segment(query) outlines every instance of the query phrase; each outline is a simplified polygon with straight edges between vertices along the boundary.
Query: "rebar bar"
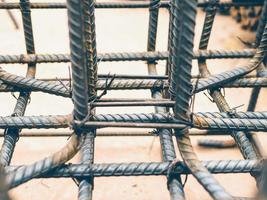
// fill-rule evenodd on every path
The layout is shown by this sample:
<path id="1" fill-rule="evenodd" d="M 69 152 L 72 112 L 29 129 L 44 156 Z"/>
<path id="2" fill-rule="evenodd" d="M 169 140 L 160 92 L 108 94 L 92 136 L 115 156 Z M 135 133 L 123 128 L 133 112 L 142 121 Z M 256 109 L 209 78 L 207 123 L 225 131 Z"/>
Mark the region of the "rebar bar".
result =
<path id="1" fill-rule="evenodd" d="M 142 2 L 138 1 L 128 2 L 124 1 L 126 2 L 97 2 L 95 5 L 96 8 L 100 8 L 104 9 L 111 8 L 149 8 L 150 6 L 150 2 Z M 231 1 L 221 2 L 216 5 L 219 7 L 224 7 L 245 6 L 260 6 L 263 4 L 262 0 L 257 0 L 253 1 L 248 1 L 250 2 L 241 1 L 235 2 Z M 67 7 L 65 3 L 58 3 L 55 2 L 51 3 L 31 3 L 30 5 L 32 9 L 64 9 Z M 0 9 L 18 9 L 20 8 L 18 3 L 0 3 Z M 162 8 L 168 8 L 171 1 L 163 0 L 160 4 L 161 9 Z M 211 4 L 214 4 L 209 1 L 205 1 L 203 2 L 199 2 L 198 5 L 200 7 L 206 7 Z"/>

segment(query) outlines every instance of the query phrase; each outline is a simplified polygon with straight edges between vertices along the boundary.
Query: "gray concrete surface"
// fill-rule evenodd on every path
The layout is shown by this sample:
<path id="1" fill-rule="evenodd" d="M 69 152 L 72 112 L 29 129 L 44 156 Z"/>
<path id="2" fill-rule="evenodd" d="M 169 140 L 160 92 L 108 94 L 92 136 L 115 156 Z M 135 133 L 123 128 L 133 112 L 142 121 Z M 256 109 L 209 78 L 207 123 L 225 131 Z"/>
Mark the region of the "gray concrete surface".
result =
<path id="1" fill-rule="evenodd" d="M 147 42 L 148 12 L 144 9 L 136 9 L 104 10 L 96 10 L 97 46 L 99 52 L 145 51 Z M 95 178 L 94 199 L 103 200 L 110 199 L 145 200 L 152 199 L 156 200 L 169 198 L 165 177 L 121 177 L 117 178 Z M 98 137 L 96 141 L 96 151 L 95 162 L 100 163 L 118 162 L 161 161 L 161 156 L 158 138 L 150 137 L 121 137 L 117 138 L 107 137 Z M 36 53 L 69 53 L 69 47 L 66 10 L 34 10 L 32 13 Z M 33 180 L 14 189 L 10 193 L 13 199 L 28 200 L 63 200 L 76 199 L 78 188 L 71 179 L 39 179 Z M 11 163 L 15 165 L 32 163 L 61 148 L 66 143 L 67 137 L 59 138 L 20 138 Z M 241 49 L 245 47 L 237 37 L 247 40 L 253 40 L 254 34 L 243 31 L 230 17 L 222 16 L 217 16 L 211 38 L 210 49 Z M 26 115 L 68 114 L 72 111 L 72 102 L 67 99 L 40 93 L 33 93 L 30 104 L 27 109 Z M 18 54 L 25 53 L 25 47 L 22 29 L 15 30 L 5 11 L 0 9 L 1 24 L 0 29 L 0 54 Z M 236 196 L 252 196 L 255 192 L 255 180 L 249 175 L 215 175 L 220 183 L 232 194 Z M 117 63 L 99 63 L 99 73 L 135 74 L 147 75 L 146 62 L 121 62 Z M 201 159 L 205 160 L 216 159 L 241 159 L 242 157 L 236 148 L 222 150 L 201 148 L 196 145 L 197 137 L 192 137 L 195 149 Z M 37 68 L 37 78 L 43 78 L 68 77 L 68 64 L 40 64 Z M 231 107 L 246 104 L 238 110 L 246 110 L 250 89 L 226 89 L 226 97 Z M 168 14 L 163 8 L 160 12 L 157 50 L 167 50 Z M 209 195 L 202 188 L 190 175 L 185 187 L 187 199 L 210 199 Z M 216 73 L 242 65 L 248 60 L 217 60 L 208 62 L 211 72 Z M 16 99 L 10 94 L 0 93 L 0 116 L 11 115 Z M 215 104 L 211 103 L 202 93 L 196 96 L 195 111 L 217 111 Z M 117 91 L 108 93 L 107 97 L 125 97 L 150 98 L 150 91 Z M 9 72 L 25 76 L 26 65 L 1 65 Z M 197 20 L 195 43 L 197 48 L 199 40 L 204 14 L 199 10 Z M 126 108 L 97 109 L 97 113 L 125 113 Z M 266 105 L 264 101 L 267 91 L 263 90 L 256 110 L 266 110 Z M 152 112 L 154 108 L 139 108 L 129 107 L 127 113 Z M 158 71 L 163 75 L 165 62 L 159 62 Z M 19 11 L 14 11 L 15 15 L 21 27 L 21 16 Z M 266 138 L 261 134 L 261 142 L 266 145 Z M 114 131 L 128 131 L 131 129 L 117 129 Z M 77 156 L 70 162 L 78 162 Z M 195 62 L 193 72 L 197 73 Z M 228 139 L 231 137 L 219 137 L 223 139 Z M 152 131 L 147 129 L 142 131 Z"/>

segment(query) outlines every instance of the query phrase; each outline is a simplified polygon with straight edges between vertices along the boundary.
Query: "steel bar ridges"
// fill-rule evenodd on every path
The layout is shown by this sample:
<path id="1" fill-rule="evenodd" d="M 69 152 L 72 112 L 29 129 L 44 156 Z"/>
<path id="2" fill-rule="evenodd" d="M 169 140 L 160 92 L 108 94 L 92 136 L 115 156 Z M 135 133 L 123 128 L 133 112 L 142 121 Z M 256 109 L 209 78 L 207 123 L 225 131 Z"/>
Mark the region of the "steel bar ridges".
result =
<path id="1" fill-rule="evenodd" d="M 29 91 L 39 91 L 64 97 L 70 97 L 70 93 L 69 80 L 63 79 L 64 80 L 59 79 L 47 80 L 26 78 L 7 73 L 0 69 L 0 92 L 4 92 Z M 155 89 L 167 89 L 169 86 L 168 81 L 160 79 L 117 79 L 112 82 L 107 90 L 132 90 Z M 243 78 L 230 82 L 220 86 L 226 88 L 246 88 L 263 87 L 267 87 L 267 78 Z M 100 79 L 96 84 L 96 90 L 102 90 L 106 89 L 106 81 Z M 192 79 L 193 88 L 196 84 L 197 79 Z"/>
<path id="2" fill-rule="evenodd" d="M 25 41 L 27 54 L 34 54 L 35 52 L 33 33 L 30 9 L 30 4 L 29 0 L 20 0 L 20 7 L 22 15 L 22 20 L 23 24 L 24 34 Z M 21 129 L 14 128 L 12 129 L 6 129 L 5 131 L 6 135 L 3 142 L 0 153 L 1 166 L 6 166 L 10 164 L 11 160 L 15 147 L 17 141 L 19 136 L 20 130 Z M 25 112 L 30 97 L 30 93 L 28 92 L 20 92 L 19 96 L 16 103 L 12 116 L 23 116 Z M 26 77 L 35 77 L 36 69 L 36 65 L 33 63 L 29 63 L 28 66 L 27 70 Z"/>
<path id="3" fill-rule="evenodd" d="M 102 9 L 111 8 L 149 8 L 150 6 L 150 2 L 143 2 L 137 1 L 135 2 L 96 2 L 95 7 L 98 8 L 104 8 Z M 244 6 L 260 6 L 263 4 L 262 0 L 253 0 L 255 1 L 248 2 L 244 2 L 240 1 L 236 2 L 229 1 L 217 3 L 216 7 L 223 7 Z M 64 9 L 67 7 L 65 3 L 58 3 L 55 2 L 51 3 L 31 3 L 30 5 L 32 9 Z M 18 3 L 0 3 L 0 9 L 18 9 L 20 8 Z M 161 0 L 160 7 L 163 8 L 168 8 L 170 3 L 170 1 L 163 0 L 162 2 Z M 206 7 L 211 4 L 210 1 L 205 1 L 203 2 L 199 2 L 198 5 L 200 7 Z"/>
<path id="4" fill-rule="evenodd" d="M 83 139 L 79 138 L 84 136 L 73 135 L 72 135 L 72 136 L 66 146 L 64 147 L 59 151 L 50 156 L 36 162 L 30 165 L 23 166 L 14 171 L 8 173 L 6 177 L 6 187 L 10 189 L 15 187 L 23 183 L 28 181 L 33 178 L 43 174 L 54 168 L 59 166 L 69 160 L 75 155 L 82 144 Z"/>
<path id="5" fill-rule="evenodd" d="M 124 132 L 106 131 L 96 132 L 96 136 L 105 137 L 112 137 L 116 136 L 129 137 L 131 136 L 136 137 L 146 136 L 151 137 L 153 137 L 158 134 L 156 134 L 152 132 L 146 132 L 134 131 Z M 68 131 L 59 131 L 53 132 L 41 131 L 41 130 L 37 132 L 25 131 L 24 131 L 20 133 L 20 137 L 70 137 L 72 133 Z M 190 136 L 203 136 L 208 135 L 212 136 L 221 135 L 228 135 L 227 131 L 214 131 L 204 130 L 190 129 L 189 132 Z M 4 133 L 0 133 L 0 137 L 4 137 Z M 174 134 L 172 133 L 171 133 L 172 135 Z"/>
<path id="6" fill-rule="evenodd" d="M 144 127 L 167 128 L 177 128 L 182 129 L 189 125 L 195 128 L 201 129 L 216 130 L 220 130 L 224 131 L 229 130 L 258 131 L 262 131 L 266 132 L 267 123 L 267 119 L 253 119 L 245 118 L 241 119 L 237 118 L 212 118 L 204 117 L 193 115 L 193 121 L 191 125 L 182 121 L 178 121 L 174 118 L 167 114 L 154 113 L 150 114 L 143 114 L 119 114 L 96 115 L 93 117 L 94 121 L 87 121 L 82 124 L 84 128 L 93 127 L 105 127 L 110 125 L 112 127 L 136 127 L 140 128 Z M 37 128 L 67 128 L 71 121 L 70 115 L 57 115 L 53 116 L 40 116 L 8 117 L 0 117 L 0 129 L 9 128 L 30 128 L 28 129 Z M 82 123 L 78 121 L 74 121 L 78 126 Z"/>
<path id="7" fill-rule="evenodd" d="M 55 79 L 52 81 L 41 80 L 32 78 L 27 78 L 9 73 L 0 68 L 0 92 L 30 91 L 39 91 L 64 97 L 70 97 L 70 93 L 69 80 L 60 80 Z M 165 89 L 169 87 L 167 80 L 155 79 L 156 80 L 150 79 L 117 79 L 112 82 L 107 90 L 129 90 L 133 89 L 137 90 L 142 89 Z M 237 88 L 262 87 L 267 87 L 267 78 L 241 78 L 218 86 L 228 88 Z M 106 89 L 106 81 L 100 79 L 96 84 L 96 90 L 102 90 Z M 196 85 L 196 81 L 206 80 L 204 79 L 192 79 L 192 83 L 194 88 Z M 198 90 L 193 92 L 199 92 Z M 212 87 L 209 89 L 213 89 Z"/>
<path id="8" fill-rule="evenodd" d="M 64 165 L 56 168 L 48 172 L 33 178 L 41 178 L 64 177 L 81 177 L 93 175 L 94 177 L 111 176 L 152 176 L 167 175 L 168 169 L 170 168 L 171 162 L 160 162 L 140 163 L 136 163 L 126 163 L 94 164 L 90 165 L 82 164 L 76 164 Z M 202 161 L 203 165 L 213 174 L 228 173 L 239 173 L 260 172 L 262 165 L 262 161 L 256 160 L 214 160 L 210 161 Z M 177 162 L 174 168 L 173 173 L 178 176 L 180 174 L 190 174 L 189 168 L 182 162 Z M 5 168 L 7 173 L 14 171 L 22 166 L 10 166 Z"/>
<path id="9" fill-rule="evenodd" d="M 158 16 L 159 12 L 160 0 L 151 0 L 151 5 L 150 9 L 148 33 L 148 37 L 147 52 L 156 51 L 157 30 L 158 24 Z M 160 140 L 161 147 L 162 153 L 162 161 L 172 161 L 176 159 L 176 155 L 174 146 L 172 138 L 172 133 L 170 129 L 157 129 Z M 174 200 L 177 199 L 184 199 L 185 197 L 181 181 L 181 177 L 178 175 L 169 179 L 167 174 L 167 187 L 169 191 L 170 195 L 170 199 Z M 153 99 L 162 99 L 163 97 L 160 91 L 164 88 L 163 84 L 160 88 L 156 88 L 156 83 L 151 89 L 151 95 Z M 157 75 L 156 62 L 150 59 L 147 64 L 148 64 L 148 71 L 149 75 Z M 165 113 L 167 112 L 166 108 L 162 107 L 155 107 L 155 113 Z M 161 84 L 163 82 L 157 81 Z"/>
<path id="10" fill-rule="evenodd" d="M 141 60 L 145 61 L 158 60 L 166 60 L 168 57 L 168 52 L 164 51 L 153 51 L 149 52 L 129 52 L 107 53 L 98 53 L 97 60 L 102 62 L 125 61 L 137 61 Z M 70 56 L 67 54 L 31 54 L 25 55 L 24 53 L 20 55 L 0 55 L 0 63 L 4 64 L 27 63 L 49 63 L 66 62 L 70 62 Z M 252 58 L 257 50 L 251 49 L 246 49 L 244 50 L 199 50 L 194 52 L 194 59 L 198 59 L 202 58 L 209 59 L 222 59 L 245 58 Z"/>
<path id="11" fill-rule="evenodd" d="M 86 52 L 83 56 L 86 60 L 87 73 L 88 85 L 88 94 L 89 100 L 96 98 L 96 93 L 97 71 L 97 62 L 96 39 L 95 27 L 94 4 L 94 0 L 80 0 L 80 4 L 83 4 L 83 9 L 84 21 L 82 22 L 84 27 L 84 40 Z M 90 129 L 85 132 L 86 136 L 84 143 L 81 149 L 81 162 L 85 164 L 92 164 L 94 161 L 94 146 L 95 141 L 94 140 L 96 129 Z M 93 183 L 93 176 L 88 176 L 83 179 L 79 182 L 79 186 L 78 199 L 81 200 L 88 200 L 92 199 Z M 89 105 L 89 109 L 88 113 L 92 115 L 94 114 L 93 107 Z"/>
<path id="12" fill-rule="evenodd" d="M 189 109 L 189 103 L 191 96 L 192 87 L 191 82 L 191 72 L 193 53 L 193 46 L 196 10 L 196 1 L 186 1 L 182 0 L 180 1 L 172 1 L 173 8 L 171 9 L 172 19 L 172 42 L 171 44 L 173 49 L 170 53 L 171 66 L 170 71 L 170 89 L 169 89 L 172 99 L 175 99 L 174 112 L 175 116 L 178 120 L 191 121 L 188 113 Z M 181 130 L 175 130 L 177 144 L 183 159 L 186 164 L 190 169 L 193 175 L 198 181 L 209 193 L 214 199 L 232 199 L 230 195 L 224 191 L 224 190 L 201 163 L 194 152 L 188 133 L 188 128 Z"/>
<path id="13" fill-rule="evenodd" d="M 260 43 L 264 29 L 265 24 L 267 24 L 267 1 L 265 0 L 264 3 L 262 10 L 261 16 L 259 20 L 259 22 L 256 33 L 256 37 L 255 46 L 258 46 Z M 257 102 L 261 89 L 260 87 L 257 87 L 252 90 L 247 110 L 250 111 L 254 111 L 256 107 Z M 262 148 L 259 142 L 256 134 L 250 134 L 250 136 L 249 138 L 257 151 L 258 154 L 261 158 L 264 153 Z M 257 77 L 267 77 L 266 62 L 266 58 L 265 60 L 257 69 Z"/>

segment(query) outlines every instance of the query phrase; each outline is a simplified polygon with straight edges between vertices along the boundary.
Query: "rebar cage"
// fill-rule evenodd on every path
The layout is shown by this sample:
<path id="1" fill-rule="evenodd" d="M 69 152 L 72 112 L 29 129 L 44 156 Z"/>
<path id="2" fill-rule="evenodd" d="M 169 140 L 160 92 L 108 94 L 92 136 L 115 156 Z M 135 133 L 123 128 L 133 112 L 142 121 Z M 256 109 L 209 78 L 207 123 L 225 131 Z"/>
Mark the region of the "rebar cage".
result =
<path id="1" fill-rule="evenodd" d="M 69 177 L 77 179 L 79 190 L 78 198 L 82 200 L 87 199 L 92 199 L 94 177 L 125 176 L 166 176 L 171 199 L 185 199 L 180 174 L 192 174 L 214 199 L 236 199 L 223 188 L 212 175 L 212 173 L 250 173 L 256 180 L 261 195 L 264 195 L 265 182 L 263 157 L 255 135 L 251 131 L 267 131 L 267 112 L 254 112 L 260 89 L 267 86 L 266 56 L 267 46 L 267 1 L 227 1 L 209 0 L 197 2 L 196 0 L 164 0 L 112 2 L 94 2 L 94 0 L 69 0 L 65 3 L 32 3 L 28 0 L 20 0 L 20 3 L 0 3 L 0 9 L 20 9 L 22 14 L 27 55 L 0 55 L 0 64 L 24 63 L 29 64 L 26 77 L 18 76 L 7 72 L 0 67 L 0 92 L 20 92 L 12 116 L 0 116 L 0 128 L 5 130 L 4 139 L 0 154 L 0 158 L 2 173 L 0 186 L 2 198 L 8 198 L 7 191 L 34 178 Z M 97 54 L 94 8 L 149 8 L 149 18 L 147 52 Z M 98 135 L 97 130 L 106 127 L 154 128 L 156 133 L 160 140 L 163 162 L 116 163 L 104 164 L 94 163 L 94 139 Z M 208 44 L 214 21 L 218 8 L 227 6 L 262 6 L 262 12 L 256 34 L 255 42 L 250 49 L 232 51 L 224 50 L 208 50 Z M 67 8 L 69 30 L 70 54 L 35 54 L 35 50 L 31 18 L 31 9 L 64 9 Z M 20 131 L 24 129 L 42 129 L 71 128 L 73 132 L 66 145 L 59 151 L 30 165 L 16 166 L 9 166 Z M 198 133 L 194 129 L 202 129 L 202 134 L 206 135 L 221 132 L 232 136 L 245 160 L 222 160 L 200 161 L 194 152 L 189 135 Z M 23 116 L 30 96 L 33 91 L 39 91 L 72 99 L 74 107 L 73 113 L 67 115 L 35 116 Z M 113 75 L 98 74 L 97 67 L 99 61 L 141 61 L 147 61 L 148 75 Z M 57 62 L 71 62 L 71 79 L 45 80 L 35 79 L 37 63 L 54 63 Z M 244 87 L 249 87 L 253 88 L 247 112 L 236 112 L 230 108 L 221 91 L 225 87 L 233 88 Z M 168 9 L 170 16 L 168 43 L 168 52 L 156 51 L 156 42 L 158 19 L 158 13 L 161 8 Z M 249 58 L 247 65 L 217 74 L 211 74 L 207 66 L 206 59 Z M 127 114 L 95 114 L 95 107 L 113 107 L 127 106 L 155 106 L 155 113 Z M 220 112 L 203 112 L 193 113 L 190 109 L 194 101 L 194 94 L 205 90 L 209 91 L 209 95 L 216 104 Z M 151 90 L 152 99 L 112 98 L 103 98 L 108 90 L 130 90 L 132 89 L 147 89 Z M 197 7 L 205 8 L 205 19 L 198 51 L 193 51 L 194 30 Z M 157 60 L 167 60 L 166 75 L 158 75 L 156 68 Z M 197 59 L 199 70 L 199 76 L 191 76 L 192 59 Z M 77 152 L 81 152 L 81 162 L 77 164 L 66 164 Z M 172 138 L 174 135 L 183 161 L 177 160 Z M 249 75 L 252 71 L 257 71 L 256 75 Z M 97 89 L 102 91 L 97 96 Z"/>

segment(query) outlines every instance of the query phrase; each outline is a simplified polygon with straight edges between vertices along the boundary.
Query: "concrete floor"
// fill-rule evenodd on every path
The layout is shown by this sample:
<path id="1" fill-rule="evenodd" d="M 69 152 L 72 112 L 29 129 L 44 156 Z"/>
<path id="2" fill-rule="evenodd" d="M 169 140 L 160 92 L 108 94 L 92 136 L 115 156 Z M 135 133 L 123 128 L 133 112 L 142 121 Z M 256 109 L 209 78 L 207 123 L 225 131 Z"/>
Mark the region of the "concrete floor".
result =
<path id="1" fill-rule="evenodd" d="M 147 42 L 148 14 L 147 9 L 135 9 L 131 10 L 125 9 L 113 10 L 105 9 L 96 9 L 97 44 L 98 52 L 145 51 Z M 119 177 L 115 178 L 95 178 L 94 199 L 102 200 L 111 199 L 143 200 L 152 199 L 156 200 L 169 198 L 165 177 Z M 152 137 L 97 137 L 96 142 L 95 163 L 161 161 L 161 156 L 158 138 Z M 65 53 L 69 52 L 67 21 L 66 10 L 33 10 L 32 13 L 36 53 Z M 71 179 L 36 179 L 13 189 L 10 193 L 13 199 L 28 200 L 34 199 L 45 200 L 67 200 L 77 198 L 78 188 Z M 67 142 L 65 137 L 58 138 L 19 138 L 12 161 L 11 165 L 29 164 L 46 156 L 58 150 Z M 210 49 L 241 49 L 245 46 L 239 41 L 238 37 L 247 40 L 253 40 L 254 34 L 243 31 L 230 17 L 218 15 L 216 20 L 211 38 Z M 30 104 L 27 108 L 26 115 L 69 114 L 73 108 L 71 100 L 41 93 L 33 93 Z M 22 28 L 15 30 L 5 11 L 0 9 L 1 26 L 0 31 L 0 54 L 20 54 L 25 53 L 25 47 Z M 220 183 L 232 194 L 236 196 L 253 196 L 256 188 L 254 179 L 249 175 L 215 175 Z M 147 74 L 146 63 L 142 62 L 107 62 L 99 64 L 99 73 L 136 74 L 142 75 Z M 197 147 L 196 142 L 199 137 L 192 137 L 193 144 L 201 160 L 222 159 L 242 159 L 238 149 L 234 148 L 221 150 Z M 37 68 L 37 78 L 55 78 L 68 77 L 68 70 L 69 62 L 59 64 L 40 64 Z M 245 105 L 237 110 L 245 112 L 250 94 L 250 89 L 226 89 L 226 98 L 232 108 L 243 104 Z M 167 50 L 168 16 L 167 10 L 161 9 L 159 17 L 159 30 L 157 42 L 157 50 Z M 189 176 L 185 189 L 187 199 L 211 199 L 195 179 Z M 218 73 L 244 64 L 248 60 L 215 60 L 207 62 L 212 73 Z M 0 94 L 0 115 L 5 116 L 11 114 L 15 104 L 15 98 L 10 94 Z M 150 91 L 111 91 L 105 97 L 121 97 L 150 98 Z M 204 94 L 198 94 L 196 98 L 195 111 L 217 111 L 215 104 L 211 103 Z M 9 72 L 25 76 L 26 65 L 2 65 Z M 199 41 L 204 13 L 199 9 L 197 20 L 195 43 L 195 49 Z M 97 109 L 97 113 L 125 113 L 125 108 L 106 108 L 104 109 Z M 267 110 L 264 102 L 266 95 L 266 90 L 262 90 L 257 110 Z M 153 108 L 139 108 L 131 107 L 126 110 L 130 113 L 153 112 Z M 160 75 L 164 73 L 165 62 L 159 62 L 158 69 Z M 21 25 L 21 16 L 18 11 L 14 11 L 16 17 Z M 260 133 L 261 143 L 267 144 L 266 138 Z M 117 129 L 114 131 L 133 131 L 130 129 Z M 77 156 L 70 162 L 78 162 Z M 197 73 L 195 62 L 193 72 Z M 221 137 L 221 139 L 227 139 L 231 137 Z M 142 131 L 152 131 L 147 129 Z"/>

